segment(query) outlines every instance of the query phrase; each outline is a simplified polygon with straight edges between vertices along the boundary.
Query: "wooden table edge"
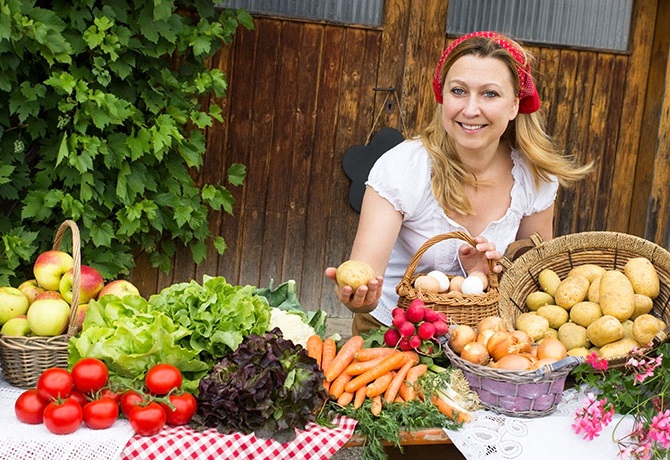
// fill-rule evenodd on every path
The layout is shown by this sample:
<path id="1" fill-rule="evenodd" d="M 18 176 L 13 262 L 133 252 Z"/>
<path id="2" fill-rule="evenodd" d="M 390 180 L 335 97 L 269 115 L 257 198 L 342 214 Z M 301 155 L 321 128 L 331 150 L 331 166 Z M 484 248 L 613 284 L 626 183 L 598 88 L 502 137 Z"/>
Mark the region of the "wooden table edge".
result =
<path id="1" fill-rule="evenodd" d="M 400 431 L 400 444 L 404 446 L 415 445 L 428 445 L 451 444 L 453 443 L 443 429 L 439 428 L 433 428 L 414 431 Z M 366 440 L 364 436 L 356 433 L 354 433 L 347 443 L 342 447 L 359 447 L 365 445 Z M 383 445 L 393 445 L 393 443 L 384 440 Z"/>

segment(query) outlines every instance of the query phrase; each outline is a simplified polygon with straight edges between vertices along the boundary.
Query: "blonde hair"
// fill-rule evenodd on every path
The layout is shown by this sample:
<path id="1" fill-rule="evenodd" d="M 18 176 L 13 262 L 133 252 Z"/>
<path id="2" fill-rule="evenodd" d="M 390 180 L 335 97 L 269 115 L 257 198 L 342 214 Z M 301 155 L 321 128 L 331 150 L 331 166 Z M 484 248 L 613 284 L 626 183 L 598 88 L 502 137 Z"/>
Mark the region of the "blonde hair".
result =
<path id="1" fill-rule="evenodd" d="M 520 113 L 511 122 L 502 137 L 512 148 L 516 148 L 529 165 L 533 174 L 536 186 L 542 181 L 548 181 L 553 175 L 563 187 L 582 178 L 590 171 L 592 165 L 580 165 L 573 159 L 565 155 L 546 132 L 544 118 L 539 111 L 531 113 Z M 442 124 L 441 105 L 437 104 L 431 123 L 421 133 L 419 137 L 427 150 L 433 164 L 432 177 L 432 191 L 438 202 L 444 210 L 466 215 L 475 214 L 465 192 L 465 184 L 475 184 L 475 177 L 466 170 L 457 152 L 453 141 L 447 134 Z M 492 39 L 484 37 L 472 37 L 462 42 L 452 50 L 443 63 L 440 74 L 440 82 L 443 83 L 447 73 L 456 60 L 465 55 L 473 54 L 480 57 L 492 57 L 500 60 L 507 65 L 512 75 L 515 93 L 519 94 L 520 84 L 517 62 L 511 54 Z M 518 44 L 508 39 L 512 43 L 522 49 Z"/>

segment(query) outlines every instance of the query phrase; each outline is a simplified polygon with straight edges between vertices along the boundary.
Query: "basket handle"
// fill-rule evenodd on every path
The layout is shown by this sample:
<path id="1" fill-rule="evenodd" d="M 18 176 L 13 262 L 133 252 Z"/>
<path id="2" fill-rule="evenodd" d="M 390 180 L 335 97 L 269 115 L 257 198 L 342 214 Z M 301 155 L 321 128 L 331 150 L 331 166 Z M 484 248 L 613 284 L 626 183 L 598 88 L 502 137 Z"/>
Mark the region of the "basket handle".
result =
<path id="1" fill-rule="evenodd" d="M 529 250 L 539 247 L 544 241 L 542 237 L 535 231 L 530 237 L 512 242 L 507 248 L 503 256 L 498 263 L 502 266 L 504 270 L 508 270 L 512 265 L 515 260 Z"/>
<path id="2" fill-rule="evenodd" d="M 76 223 L 72 220 L 65 220 L 59 227 L 55 235 L 52 248 L 59 251 L 64 234 L 69 227 L 72 239 L 73 273 L 73 284 L 72 289 L 73 293 L 72 300 L 70 307 L 70 315 L 67 332 L 68 337 L 74 336 L 78 331 L 76 320 L 79 303 L 81 276 L 81 246 L 79 229 Z"/>
<path id="3" fill-rule="evenodd" d="M 469 234 L 460 231 L 448 232 L 450 233 L 440 234 L 432 237 L 422 244 L 410 261 L 403 276 L 403 280 L 408 284 L 410 284 L 412 278 L 424 253 L 432 246 L 442 241 L 449 239 L 455 239 L 462 240 L 474 247 L 476 247 L 476 242 Z M 488 260 L 489 270 L 488 278 L 490 287 L 497 288 L 498 284 L 498 276 L 493 272 L 493 268 L 496 262 L 490 259 Z"/>

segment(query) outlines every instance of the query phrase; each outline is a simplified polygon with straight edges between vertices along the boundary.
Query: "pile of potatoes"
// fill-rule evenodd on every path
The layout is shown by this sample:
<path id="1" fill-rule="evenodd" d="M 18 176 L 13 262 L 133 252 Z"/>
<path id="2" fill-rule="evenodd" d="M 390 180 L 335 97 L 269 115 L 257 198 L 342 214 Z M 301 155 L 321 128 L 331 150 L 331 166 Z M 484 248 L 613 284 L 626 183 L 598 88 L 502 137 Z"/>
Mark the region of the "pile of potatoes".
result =
<path id="1" fill-rule="evenodd" d="M 626 355 L 632 348 L 647 345 L 657 333 L 667 327 L 662 320 L 650 314 L 653 306 L 653 299 L 660 294 L 659 277 L 652 263 L 643 256 L 629 259 L 622 271 L 608 270 L 596 264 L 585 264 L 573 267 L 563 280 L 555 271 L 547 268 L 541 271 L 538 277 L 541 290 L 530 293 L 525 300 L 528 311 L 519 315 L 515 323 L 515 328 L 527 332 L 536 342 L 547 336 L 557 337 L 566 347 L 570 356 L 585 356 L 594 350 L 600 357 L 609 360 Z"/>

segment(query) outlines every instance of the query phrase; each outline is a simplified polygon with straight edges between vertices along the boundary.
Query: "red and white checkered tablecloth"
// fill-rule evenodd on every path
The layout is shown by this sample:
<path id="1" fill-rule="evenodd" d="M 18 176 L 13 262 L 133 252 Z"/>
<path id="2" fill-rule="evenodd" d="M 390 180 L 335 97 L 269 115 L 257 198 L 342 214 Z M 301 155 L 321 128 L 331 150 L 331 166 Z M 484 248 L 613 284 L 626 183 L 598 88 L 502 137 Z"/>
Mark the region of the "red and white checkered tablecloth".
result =
<path id="1" fill-rule="evenodd" d="M 271 439 L 261 439 L 252 435 L 236 434 L 224 435 L 213 429 L 200 432 L 187 427 L 169 427 L 162 430 L 159 434 L 149 437 L 134 436 L 127 444 L 121 454 L 121 460 L 163 460 L 220 459 L 253 460 L 310 459 L 326 460 L 333 456 L 352 437 L 357 421 L 348 417 L 338 416 L 334 421 L 335 427 L 326 427 L 313 423 L 308 424 L 304 431 L 298 431 L 295 439 L 291 442 L 283 444 Z"/>

